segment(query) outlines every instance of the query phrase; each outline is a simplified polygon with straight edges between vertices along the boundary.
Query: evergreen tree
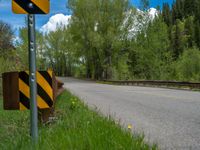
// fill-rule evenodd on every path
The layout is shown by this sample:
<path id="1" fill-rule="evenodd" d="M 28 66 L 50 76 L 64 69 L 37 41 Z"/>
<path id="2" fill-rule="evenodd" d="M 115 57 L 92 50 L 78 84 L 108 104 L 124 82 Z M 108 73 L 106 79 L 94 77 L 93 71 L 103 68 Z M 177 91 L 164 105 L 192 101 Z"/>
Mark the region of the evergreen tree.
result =
<path id="1" fill-rule="evenodd" d="M 195 0 L 195 13 L 194 11 L 195 16 L 195 20 L 200 22 L 200 0 Z"/>
<path id="2" fill-rule="evenodd" d="M 174 25 L 176 23 L 177 15 L 177 11 L 176 4 L 174 2 L 172 5 L 172 24 Z"/>
<path id="3" fill-rule="evenodd" d="M 163 5 L 162 16 L 166 24 L 169 26 L 171 25 L 172 21 L 170 8 L 168 3 L 164 3 Z"/>
<path id="4" fill-rule="evenodd" d="M 198 0 L 184 0 L 184 10 L 185 16 L 199 16 L 200 1 Z"/>
<path id="5" fill-rule="evenodd" d="M 191 16 L 189 17 L 185 20 L 185 34 L 187 38 L 187 47 L 189 47 L 189 48 L 194 46 L 195 41 L 194 38 L 194 17 Z"/>
<path id="6" fill-rule="evenodd" d="M 129 58 L 130 68 L 133 73 L 137 78 L 150 79 L 160 79 L 164 77 L 164 73 L 167 77 L 167 65 L 165 64 L 169 64 L 168 60 L 171 60 L 170 52 L 169 51 L 168 28 L 162 18 L 158 17 L 151 23 L 149 25 L 146 32 L 141 32 L 143 33 L 139 34 L 135 42 L 134 43 L 136 44 L 132 44 L 132 50 L 131 50 Z"/>
<path id="7" fill-rule="evenodd" d="M 184 17 L 184 1 L 182 0 L 176 0 L 176 7 L 177 11 L 176 9 L 177 13 L 177 17 L 176 15 L 177 18 L 175 19 L 180 19 L 181 21 Z"/>
<path id="8" fill-rule="evenodd" d="M 176 60 L 183 51 L 184 47 L 183 36 L 182 22 L 178 19 L 177 19 L 174 29 L 173 42 L 172 40 L 173 46 L 174 59 Z"/>

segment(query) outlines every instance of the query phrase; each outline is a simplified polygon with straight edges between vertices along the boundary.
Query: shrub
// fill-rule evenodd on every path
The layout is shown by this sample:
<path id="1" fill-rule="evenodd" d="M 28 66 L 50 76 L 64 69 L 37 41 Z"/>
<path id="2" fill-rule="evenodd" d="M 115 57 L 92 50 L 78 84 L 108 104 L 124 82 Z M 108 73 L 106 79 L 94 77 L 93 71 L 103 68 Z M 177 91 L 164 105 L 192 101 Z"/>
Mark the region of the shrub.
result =
<path id="1" fill-rule="evenodd" d="M 190 81 L 200 81 L 200 50 L 196 48 L 192 48 L 194 49 L 189 49 L 184 51 L 182 55 L 178 60 L 177 62 L 176 69 L 177 75 L 179 80 Z"/>

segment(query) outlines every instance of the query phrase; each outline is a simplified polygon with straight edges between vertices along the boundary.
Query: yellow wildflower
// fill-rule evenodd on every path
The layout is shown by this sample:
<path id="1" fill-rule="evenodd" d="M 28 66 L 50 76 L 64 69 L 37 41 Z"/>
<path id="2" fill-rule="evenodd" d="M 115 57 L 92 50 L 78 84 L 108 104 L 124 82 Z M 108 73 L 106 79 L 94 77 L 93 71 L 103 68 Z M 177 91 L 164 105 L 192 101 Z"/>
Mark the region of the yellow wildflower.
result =
<path id="1" fill-rule="evenodd" d="M 132 129 L 132 125 L 130 123 L 128 126 L 128 129 Z"/>

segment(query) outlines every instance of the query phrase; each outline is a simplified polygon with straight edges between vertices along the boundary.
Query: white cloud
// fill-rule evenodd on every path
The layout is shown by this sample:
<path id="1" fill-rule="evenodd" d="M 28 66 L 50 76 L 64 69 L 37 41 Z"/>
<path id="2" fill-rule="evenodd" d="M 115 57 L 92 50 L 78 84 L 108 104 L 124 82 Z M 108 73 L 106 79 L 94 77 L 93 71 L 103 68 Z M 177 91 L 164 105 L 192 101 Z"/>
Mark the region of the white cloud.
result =
<path id="1" fill-rule="evenodd" d="M 71 15 L 57 14 L 53 16 L 52 16 L 46 24 L 41 27 L 40 31 L 44 33 L 48 33 L 52 31 L 57 31 L 55 30 L 59 27 L 65 27 L 69 24 L 71 17 Z"/>
<path id="2" fill-rule="evenodd" d="M 133 19 L 133 24 L 131 28 L 129 30 L 131 34 L 135 35 L 144 25 L 146 21 L 148 22 L 154 20 L 155 17 L 158 16 L 159 12 L 154 8 L 149 8 L 146 13 L 138 9 L 136 11 L 136 17 L 135 15 L 131 16 L 131 12 L 130 11 L 127 15 L 127 17 L 130 17 Z M 71 15 L 66 15 L 59 13 L 61 14 L 57 14 L 51 17 L 50 18 L 48 22 L 40 28 L 40 31 L 44 33 L 48 33 L 52 31 L 57 31 L 55 30 L 59 27 L 65 27 L 69 24 L 71 17 Z M 97 24 L 94 29 L 95 30 L 97 30 Z M 125 19 L 125 23 L 127 22 L 127 18 Z"/>

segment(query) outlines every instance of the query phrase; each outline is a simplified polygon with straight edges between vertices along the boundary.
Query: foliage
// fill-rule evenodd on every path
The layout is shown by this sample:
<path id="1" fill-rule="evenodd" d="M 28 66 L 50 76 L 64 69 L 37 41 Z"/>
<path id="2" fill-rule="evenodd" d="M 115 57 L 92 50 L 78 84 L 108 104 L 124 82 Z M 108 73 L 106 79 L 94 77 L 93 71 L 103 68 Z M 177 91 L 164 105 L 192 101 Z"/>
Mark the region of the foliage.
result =
<path id="1" fill-rule="evenodd" d="M 200 51 L 196 48 L 192 48 L 194 49 L 189 49 L 184 51 L 184 52 L 177 62 L 176 67 L 177 65 L 176 70 L 178 74 L 178 78 L 179 80 L 190 81 L 200 81 Z"/>
<path id="2" fill-rule="evenodd" d="M 156 20 L 150 23 L 146 33 L 141 33 L 134 42 L 132 46 L 132 50 L 130 52 L 129 62 L 130 64 L 130 69 L 134 75 L 138 78 L 143 79 L 161 79 L 164 73 L 167 72 L 167 65 L 165 64 L 169 64 L 171 60 L 171 56 L 169 50 L 168 52 L 169 46 L 168 33 L 166 24 L 162 21 L 162 19 L 158 17 Z"/>
<path id="3" fill-rule="evenodd" d="M 128 1 L 121 0 L 113 1 L 110 0 L 106 1 L 100 1 L 96 0 L 92 1 L 84 0 L 79 0 L 75 1 L 69 1 L 69 6 L 73 13 L 72 17 L 71 30 L 71 35 L 72 33 L 74 43 L 80 47 L 74 47 L 76 52 L 77 51 L 82 59 L 83 59 L 86 67 L 86 73 L 87 77 L 96 78 L 96 79 L 101 78 L 112 78 L 112 69 L 114 65 L 116 59 L 115 59 L 118 55 L 121 49 L 115 48 L 116 44 L 120 45 L 123 41 L 119 39 L 127 33 L 126 28 L 122 28 L 126 14 L 124 13 L 129 9 Z"/>
<path id="4" fill-rule="evenodd" d="M 37 146 L 33 147 L 30 141 L 29 130 L 29 111 L 5 111 L 0 108 L 0 116 L 2 119 L 0 123 L 0 149 L 41 149 L 47 150 L 62 149 L 76 149 L 83 150 L 104 149 L 114 150 L 119 149 L 129 149 L 140 150 L 157 149 L 156 146 L 151 147 L 145 143 L 142 136 L 136 135 L 132 135 L 128 129 L 123 129 L 117 124 L 109 117 L 104 117 L 95 112 L 90 110 L 77 98 L 72 95 L 68 92 L 64 92 L 57 100 L 55 112 L 57 119 L 53 122 L 49 124 L 45 125 L 40 124 L 39 131 L 39 142 Z M 0 107 L 2 107 L 2 102 L 0 99 Z"/>
<path id="5" fill-rule="evenodd" d="M 25 28 L 21 28 L 19 31 L 19 35 L 20 41 L 17 41 L 16 46 L 16 50 L 17 54 L 19 57 L 20 61 L 22 65 L 22 68 L 20 69 L 27 70 L 28 70 L 28 63 L 29 65 L 28 58 L 28 32 L 27 28 L 23 27 Z"/>
<path id="6" fill-rule="evenodd" d="M 192 46 L 197 45 L 200 49 L 199 44 L 199 39 L 200 35 L 198 31 L 199 31 L 200 13 L 200 1 L 198 0 L 177 0 L 173 2 L 172 9 L 170 10 L 168 5 L 167 4 L 163 4 L 163 16 L 164 20 L 169 27 L 177 26 L 176 27 L 178 31 L 177 24 L 183 23 L 184 24 L 185 22 L 185 32 L 181 32 L 177 35 L 181 37 L 180 38 L 183 36 L 185 36 L 185 34 L 191 38 L 184 44 L 190 47 L 189 48 L 194 47 Z M 194 34 L 193 28 L 194 29 L 196 30 Z M 171 42 L 173 42 L 173 39 L 171 39 Z M 183 50 L 182 48 L 181 51 Z"/>
<path id="7" fill-rule="evenodd" d="M 20 63 L 17 56 L 16 55 L 15 49 L 13 45 L 13 32 L 10 25 L 1 21 L 0 22 L 0 65 L 0 75 L 1 77 L 3 72 L 14 71 Z M 0 77 L 0 97 L 2 94 L 2 78 Z"/>
<path id="8" fill-rule="evenodd" d="M 1 53 L 0 57 L 6 57 L 9 55 L 7 54 L 11 52 L 12 49 L 13 51 L 12 37 L 13 39 L 13 33 L 10 25 L 1 21 L 0 22 L 0 55 Z"/>
<path id="9" fill-rule="evenodd" d="M 60 76 L 70 76 L 83 77 L 95 79 L 117 79 L 121 80 L 140 79 L 171 80 L 182 80 L 181 73 L 184 73 L 175 67 L 180 60 L 184 53 L 190 49 L 200 49 L 200 21 L 199 16 L 200 8 L 198 0 L 175 0 L 171 8 L 168 3 L 164 3 L 161 12 L 160 10 L 154 20 L 149 21 L 148 10 L 149 0 L 141 0 L 141 4 L 143 12 L 138 11 L 129 4 L 129 1 L 119 0 L 114 1 L 112 0 L 68 0 L 68 9 L 72 11 L 72 16 L 69 25 L 65 27 L 58 24 L 56 31 L 45 34 L 36 31 L 37 45 L 37 68 L 44 70 L 51 68 Z M 16 54 L 11 55 L 20 58 L 20 64 L 22 64 L 22 69 L 28 69 L 28 51 L 27 28 L 22 28 L 19 35 L 21 40 L 17 45 L 16 50 Z"/>
<path id="10" fill-rule="evenodd" d="M 74 75 L 73 70 L 75 67 L 78 60 L 75 60 L 74 52 L 71 49 L 71 44 L 72 44 L 71 40 L 71 36 L 69 35 L 69 31 L 64 28 L 60 28 L 55 31 L 56 32 L 51 32 L 43 38 L 45 38 L 45 46 L 46 50 L 44 54 L 44 58 L 49 58 L 45 60 L 47 64 L 50 64 L 49 68 L 53 68 L 54 71 L 55 69 L 56 74 L 62 76 L 69 76 Z"/>
<path id="11" fill-rule="evenodd" d="M 132 79 L 130 75 L 129 67 L 128 64 L 128 60 L 127 62 L 128 58 L 128 55 L 127 54 L 119 57 L 117 63 L 116 61 L 116 65 L 114 69 L 113 70 L 113 74 L 112 79 L 121 80 L 127 80 Z"/>
<path id="12" fill-rule="evenodd" d="M 19 29 L 19 39 L 21 39 L 16 42 L 16 51 L 17 55 L 19 58 L 21 65 L 20 71 L 21 70 L 28 70 L 29 66 L 29 62 L 28 45 L 28 31 L 27 27 L 22 27 L 24 28 Z M 36 30 L 36 45 L 37 63 L 37 67 L 40 69 L 44 69 L 46 65 L 45 66 L 44 57 L 44 38 L 42 34 Z"/>

